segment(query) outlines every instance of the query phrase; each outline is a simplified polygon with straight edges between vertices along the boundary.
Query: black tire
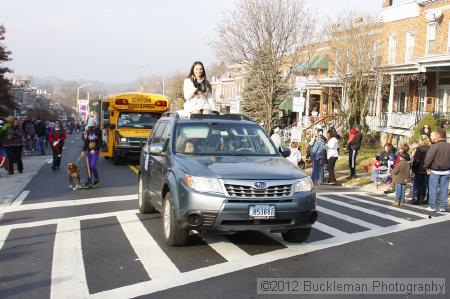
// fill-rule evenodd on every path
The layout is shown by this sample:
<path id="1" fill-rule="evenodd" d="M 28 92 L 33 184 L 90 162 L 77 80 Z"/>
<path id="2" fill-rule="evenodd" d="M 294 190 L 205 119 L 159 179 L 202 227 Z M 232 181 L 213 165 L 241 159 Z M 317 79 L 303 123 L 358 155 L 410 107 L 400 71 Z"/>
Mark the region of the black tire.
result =
<path id="1" fill-rule="evenodd" d="M 119 165 L 121 162 L 120 158 L 115 151 L 113 154 L 113 164 L 115 165 Z"/>
<path id="2" fill-rule="evenodd" d="M 163 234 L 166 244 L 170 246 L 182 246 L 186 245 L 188 238 L 188 230 L 183 229 L 179 229 L 175 219 L 174 209 L 172 205 L 172 199 L 170 193 L 167 193 L 165 197 L 163 206 L 162 215 L 163 220 L 162 223 Z M 167 228 L 166 223 L 169 223 L 168 227 Z"/>
<path id="3" fill-rule="evenodd" d="M 309 236 L 311 231 L 311 227 L 307 227 L 309 228 L 297 228 L 291 229 L 284 233 L 282 233 L 282 236 L 285 241 L 293 243 L 301 243 L 307 240 Z"/>
<path id="4" fill-rule="evenodd" d="M 104 156 L 105 160 L 110 160 L 110 157 L 106 156 Z"/>
<path id="5" fill-rule="evenodd" d="M 143 183 L 141 175 L 139 175 L 138 180 L 138 207 L 140 212 L 144 214 L 147 213 L 153 213 L 155 212 L 155 208 L 151 205 L 149 196 L 144 192 Z"/>

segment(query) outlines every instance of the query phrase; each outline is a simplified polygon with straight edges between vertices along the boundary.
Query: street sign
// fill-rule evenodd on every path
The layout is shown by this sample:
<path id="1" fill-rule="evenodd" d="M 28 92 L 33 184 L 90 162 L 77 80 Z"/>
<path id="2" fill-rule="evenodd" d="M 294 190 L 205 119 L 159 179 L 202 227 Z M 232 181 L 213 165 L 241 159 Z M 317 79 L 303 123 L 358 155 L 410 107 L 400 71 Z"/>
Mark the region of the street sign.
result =
<path id="1" fill-rule="evenodd" d="M 298 126 L 296 127 L 292 127 L 291 132 L 291 142 L 301 142 L 302 132 L 302 127 Z"/>
<path id="2" fill-rule="evenodd" d="M 240 100 L 230 100 L 230 113 L 233 114 L 239 114 L 240 112 Z"/>
<path id="3" fill-rule="evenodd" d="M 305 98 L 303 97 L 294 97 L 293 100 L 293 112 L 297 112 L 301 114 L 303 113 L 305 104 Z"/>

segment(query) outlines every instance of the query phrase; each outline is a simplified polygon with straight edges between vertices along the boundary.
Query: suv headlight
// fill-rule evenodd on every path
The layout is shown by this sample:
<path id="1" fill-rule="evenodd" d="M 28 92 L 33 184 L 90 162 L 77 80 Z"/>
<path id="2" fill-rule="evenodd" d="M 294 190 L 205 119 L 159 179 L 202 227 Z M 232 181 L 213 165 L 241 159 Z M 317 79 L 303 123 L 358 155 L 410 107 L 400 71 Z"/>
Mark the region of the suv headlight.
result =
<path id="1" fill-rule="evenodd" d="M 184 181 L 186 185 L 195 190 L 199 192 L 204 192 L 219 193 L 223 194 L 224 193 L 221 185 L 217 179 L 208 178 L 202 177 L 198 177 L 186 174 L 184 177 Z"/>
<path id="2" fill-rule="evenodd" d="M 306 177 L 297 181 L 296 182 L 294 185 L 294 193 L 297 192 L 308 192 L 312 190 L 313 190 L 313 183 L 310 177 Z"/>

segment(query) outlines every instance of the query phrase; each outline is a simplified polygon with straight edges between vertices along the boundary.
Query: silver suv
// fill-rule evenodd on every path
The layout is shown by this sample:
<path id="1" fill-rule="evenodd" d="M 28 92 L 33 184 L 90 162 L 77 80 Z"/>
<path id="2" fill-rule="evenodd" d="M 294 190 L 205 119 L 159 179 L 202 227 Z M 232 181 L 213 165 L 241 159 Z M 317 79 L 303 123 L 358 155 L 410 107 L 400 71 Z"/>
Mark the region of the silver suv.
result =
<path id="1" fill-rule="evenodd" d="M 173 246 L 186 245 L 189 230 L 222 232 L 226 233 L 247 230 L 266 230 L 272 232 L 280 232 L 285 240 L 291 242 L 303 242 L 308 238 L 312 224 L 316 221 L 315 196 L 311 179 L 298 168 L 284 158 L 290 154 L 288 148 L 277 149 L 266 133 L 259 125 L 242 115 L 193 115 L 189 118 L 182 117 L 175 111 L 163 115 L 156 125 L 141 152 L 138 186 L 139 210 L 143 213 L 152 213 L 156 210 L 162 213 L 164 237 L 167 244 Z"/>

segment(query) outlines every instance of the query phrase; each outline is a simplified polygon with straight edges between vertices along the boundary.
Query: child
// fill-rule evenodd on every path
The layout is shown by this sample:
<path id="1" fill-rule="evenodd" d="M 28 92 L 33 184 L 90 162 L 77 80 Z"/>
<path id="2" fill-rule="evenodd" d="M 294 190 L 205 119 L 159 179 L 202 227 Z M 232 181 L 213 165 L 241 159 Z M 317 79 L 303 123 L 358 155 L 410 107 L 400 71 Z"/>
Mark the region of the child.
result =
<path id="1" fill-rule="evenodd" d="M 297 143 L 292 141 L 290 151 L 291 151 L 290 155 L 291 156 L 287 157 L 287 161 L 288 160 L 295 165 L 298 166 L 299 161 L 301 160 L 301 156 L 299 151 L 297 147 Z"/>
<path id="2" fill-rule="evenodd" d="M 402 151 L 399 155 L 400 160 L 396 165 L 393 170 L 393 182 L 395 185 L 395 189 L 396 197 L 393 203 L 394 206 L 402 206 L 405 201 L 405 196 L 406 186 L 410 179 L 410 166 L 409 162 L 410 158 L 409 154 Z"/>

